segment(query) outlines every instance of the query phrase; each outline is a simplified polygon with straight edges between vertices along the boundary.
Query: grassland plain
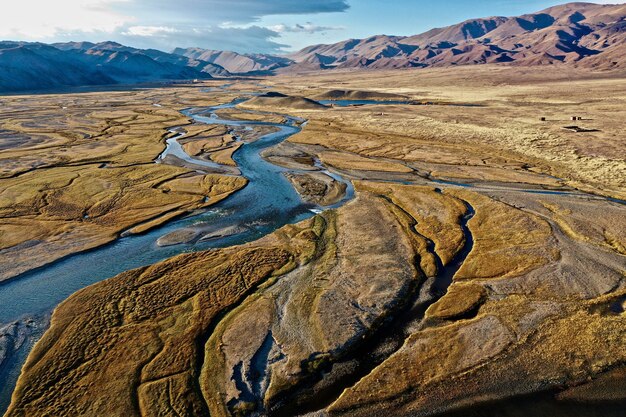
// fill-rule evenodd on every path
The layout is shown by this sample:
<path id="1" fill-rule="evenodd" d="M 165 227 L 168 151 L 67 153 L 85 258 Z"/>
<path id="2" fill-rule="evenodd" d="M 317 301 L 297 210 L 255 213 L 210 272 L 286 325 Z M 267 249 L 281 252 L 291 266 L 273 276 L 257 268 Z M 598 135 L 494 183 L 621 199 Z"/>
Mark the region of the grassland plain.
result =
<path id="1" fill-rule="evenodd" d="M 624 301 L 626 297 L 626 207 L 616 199 L 626 196 L 625 126 L 626 82 L 623 74 L 593 74 L 577 71 L 487 67 L 436 70 L 315 74 L 305 77 L 278 77 L 262 81 L 281 93 L 275 97 L 281 110 L 309 120 L 302 132 L 264 154 L 271 162 L 303 170 L 292 182 L 305 198 L 335 201 L 337 189 L 320 178 L 322 167 L 353 181 L 355 198 L 345 205 L 242 246 L 182 256 L 126 273 L 78 292 L 55 310 L 50 329 L 35 347 L 23 369 L 7 416 L 72 415 L 134 415 L 223 416 L 274 415 L 389 416 L 491 415 L 620 416 L 626 403 Z M 405 96 L 419 104 L 320 108 L 296 97 L 324 97 L 338 89 L 360 99 L 377 98 L 381 92 Z M 274 111 L 271 96 L 252 103 L 253 108 Z M 571 117 L 587 131 L 578 133 L 561 128 L 572 124 Z M 195 92 L 184 90 L 186 100 L 192 101 Z"/>
<path id="2" fill-rule="evenodd" d="M 124 231 L 140 233 L 190 211 L 209 206 L 246 185 L 245 179 L 208 172 L 199 176 L 195 167 L 174 160 L 171 164 L 154 164 L 155 160 L 164 149 L 164 138 L 169 135 L 168 128 L 188 125 L 190 121 L 178 111 L 186 106 L 219 104 L 229 97 L 198 95 L 196 89 L 172 89 L 124 92 L 2 97 L 0 148 L 0 280 L 10 279 L 22 272 L 54 261 L 66 255 L 100 246 L 115 239 Z M 236 146 L 226 127 L 194 126 L 186 127 L 189 131 L 185 146 L 193 156 L 211 155 L 217 161 L 232 165 L 230 157 Z"/>

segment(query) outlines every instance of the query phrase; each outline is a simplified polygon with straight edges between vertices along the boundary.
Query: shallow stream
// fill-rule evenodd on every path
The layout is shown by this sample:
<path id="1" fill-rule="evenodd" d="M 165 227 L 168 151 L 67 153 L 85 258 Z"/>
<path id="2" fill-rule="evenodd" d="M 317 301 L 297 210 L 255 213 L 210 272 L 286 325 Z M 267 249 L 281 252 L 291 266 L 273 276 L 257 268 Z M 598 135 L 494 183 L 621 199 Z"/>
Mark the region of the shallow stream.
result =
<path id="1" fill-rule="evenodd" d="M 334 172 L 330 172 L 318 162 L 316 166 L 323 172 L 348 185 L 345 198 L 335 206 L 325 208 L 304 202 L 283 174 L 300 171 L 279 167 L 261 157 L 261 151 L 278 144 L 300 131 L 303 120 L 287 116 L 282 124 L 241 120 L 223 120 L 216 114 L 217 110 L 232 108 L 246 100 L 238 99 L 220 106 L 187 109 L 183 112 L 198 123 L 226 125 L 235 128 L 275 127 L 277 131 L 265 135 L 254 141 L 244 143 L 233 157 L 242 175 L 250 181 L 248 185 L 228 198 L 204 211 L 175 220 L 144 234 L 125 236 L 112 243 L 93 250 L 70 256 L 52 264 L 26 273 L 0 286 L 0 415 L 6 410 L 21 368 L 32 346 L 45 330 L 52 310 L 61 302 L 78 290 L 131 269 L 156 263 L 182 253 L 236 245 L 256 240 L 287 224 L 293 224 L 309 218 L 325 209 L 339 207 L 354 197 L 353 185 Z M 466 224 L 475 212 L 468 206 L 468 215 L 462 221 L 468 244 L 456 261 L 446 268 L 440 265 L 443 274 L 435 281 L 424 286 L 423 291 L 432 292 L 423 304 L 417 287 L 414 296 L 419 298 L 409 302 L 396 323 L 376 334 L 379 341 L 374 343 L 375 351 L 386 351 L 385 355 L 367 354 L 373 344 L 367 344 L 362 350 L 363 359 L 356 364 L 351 374 L 338 376 L 336 384 L 321 392 L 323 399 L 330 403 L 339 387 L 344 388 L 379 364 L 382 358 L 398 349 L 406 336 L 404 332 L 410 323 L 420 320 L 426 307 L 445 294 L 454 274 L 471 249 L 472 239 Z M 220 168 L 216 163 L 189 157 L 177 141 L 185 136 L 181 128 L 171 130 L 178 135 L 167 140 L 167 148 L 156 162 L 161 163 L 169 155 L 201 168 Z M 209 234 L 214 231 L 216 237 L 210 240 L 194 239 L 192 243 L 161 247 L 156 244 L 158 238 L 184 228 L 197 229 Z M 519 189 L 520 192 L 559 194 L 609 201 L 624 204 L 622 200 L 608 199 L 568 190 Z M 305 397 L 302 402 L 280 407 L 279 415 L 287 415 L 291 410 L 310 411 L 319 409 Z M 406 104 L 406 102 L 387 102 L 344 100 L 331 102 L 337 106 L 395 104 Z M 426 178 L 429 184 L 468 187 L 474 187 L 470 184 Z M 14 336 L 2 338 L 4 327 L 15 323 L 16 332 Z M 220 236 L 219 230 L 236 230 L 236 233 Z M 3 359 L 3 350 L 7 356 Z"/>
<path id="2" fill-rule="evenodd" d="M 244 100 L 239 99 L 221 106 L 187 109 L 183 113 L 199 123 L 216 124 L 238 127 L 272 126 L 279 130 L 244 145 L 234 154 L 233 158 L 242 174 L 250 181 L 246 187 L 200 214 L 184 217 L 140 235 L 125 236 L 107 245 L 85 252 L 70 256 L 52 264 L 23 274 L 10 281 L 0 285 L 0 329 L 12 323 L 18 323 L 22 336 L 17 335 L 7 342 L 8 357 L 2 362 L 2 337 L 0 337 L 0 415 L 6 410 L 21 368 L 34 342 L 40 337 L 47 326 L 47 319 L 54 308 L 76 291 L 125 271 L 155 263 L 185 252 L 232 246 L 256 240 L 287 224 L 293 224 L 311 217 L 325 209 L 304 202 L 283 174 L 296 171 L 280 167 L 267 161 L 259 155 L 265 149 L 278 144 L 300 131 L 303 120 L 285 116 L 285 123 L 223 120 L 215 112 L 221 109 L 233 108 Z M 160 247 L 155 242 L 161 237 L 176 230 L 193 227 L 216 231 L 237 228 L 239 233 L 208 240 L 201 240 L 188 244 Z M 187 156 L 176 140 L 184 136 L 180 134 L 169 139 L 167 148 L 157 161 L 170 154 L 196 165 L 214 168 L 216 164 Z M 14 354 L 10 353 L 19 338 L 20 346 Z M 353 196 L 349 191 L 339 206 Z"/>

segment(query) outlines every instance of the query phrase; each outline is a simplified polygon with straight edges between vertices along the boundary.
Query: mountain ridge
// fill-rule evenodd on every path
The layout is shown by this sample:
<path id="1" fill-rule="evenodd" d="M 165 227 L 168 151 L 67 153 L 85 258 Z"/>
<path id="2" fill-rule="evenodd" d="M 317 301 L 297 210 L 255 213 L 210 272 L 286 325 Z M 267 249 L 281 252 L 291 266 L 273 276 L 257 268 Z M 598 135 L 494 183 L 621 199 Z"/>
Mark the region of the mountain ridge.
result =
<path id="1" fill-rule="evenodd" d="M 337 69 L 376 69 L 443 67 L 462 65 L 493 64 L 525 66 L 568 65 L 596 70 L 626 69 L 626 4 L 605 5 L 581 2 L 574 2 L 551 7 L 537 12 L 511 17 L 497 16 L 469 19 L 454 25 L 434 29 L 412 36 L 377 35 L 362 39 L 350 39 L 331 44 L 312 45 L 287 55 L 251 54 L 196 48 L 176 48 L 170 53 L 152 49 L 138 49 L 110 41 L 97 43 L 84 41 L 51 44 L 5 41 L 0 41 L 0 93 L 77 86 L 92 86 L 123 83 L 127 84 L 170 80 L 209 79 L 214 77 L 257 76 Z"/>
<path id="2" fill-rule="evenodd" d="M 230 76 L 231 74 L 222 67 L 218 65 L 182 57 L 155 50 L 143 50 L 126 46 L 113 42 L 92 43 L 88 42 L 74 42 L 50 44 L 27 42 L 1 41 L 0 46 L 0 92 L 44 91 L 52 89 L 82 86 L 96 86 L 120 84 L 133 84 L 177 80 L 210 79 L 216 76 Z"/>
<path id="3" fill-rule="evenodd" d="M 334 68 L 400 68 L 463 65 L 495 63 L 508 63 L 512 65 L 542 65 L 564 63 L 593 68 L 605 69 L 626 67 L 626 60 L 621 52 L 626 41 L 626 4 L 602 5 L 591 3 L 575 2 L 551 7 L 538 12 L 512 17 L 496 16 L 472 19 L 450 26 L 432 29 L 421 34 L 405 37 L 379 35 L 361 39 L 352 39 L 332 44 L 313 45 L 288 55 L 295 62 L 294 66 L 311 70 Z M 605 52 L 609 52 L 605 60 L 598 57 Z"/>
<path id="4" fill-rule="evenodd" d="M 292 64 L 292 60 L 278 56 L 266 54 L 242 54 L 232 51 L 228 51 L 205 49 L 195 47 L 191 48 L 175 48 L 171 53 L 191 59 L 196 59 L 222 66 L 230 72 L 234 74 L 268 74 L 277 69 Z"/>

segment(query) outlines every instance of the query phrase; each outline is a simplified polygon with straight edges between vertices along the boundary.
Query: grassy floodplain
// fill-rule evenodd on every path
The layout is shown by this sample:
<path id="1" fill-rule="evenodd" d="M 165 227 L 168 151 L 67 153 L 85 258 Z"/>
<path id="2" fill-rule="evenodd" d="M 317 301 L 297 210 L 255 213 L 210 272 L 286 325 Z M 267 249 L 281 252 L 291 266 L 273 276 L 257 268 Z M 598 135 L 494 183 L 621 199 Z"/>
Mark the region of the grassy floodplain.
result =
<path id="1" fill-rule="evenodd" d="M 217 202 L 245 185 L 246 180 L 212 173 L 197 175 L 196 170 L 177 161 L 160 164 L 153 163 L 164 149 L 164 138 L 171 135 L 167 128 L 189 125 L 189 120 L 178 111 L 198 103 L 204 105 L 219 104 L 228 97 L 199 95 L 197 90 L 180 88 L 141 91 L 1 97 L 2 119 L 0 135 L 0 280 L 5 280 L 73 253 L 97 247 L 115 239 L 124 231 L 143 232 L 175 217 Z M 189 128 L 188 137 L 201 144 L 193 155 L 219 153 L 219 161 L 228 161 L 228 148 L 234 145 L 226 127 L 193 127 Z"/>
<path id="2" fill-rule="evenodd" d="M 334 202 L 347 188 L 336 185 L 323 171 L 350 181 L 355 194 L 350 202 L 241 246 L 185 255 L 119 275 L 74 294 L 54 311 L 50 328 L 32 351 L 22 371 L 7 417 L 63 413 L 75 415 L 174 415 L 189 416 L 300 415 L 310 412 L 334 416 L 471 415 L 480 411 L 497 415 L 621 415 L 626 398 L 624 301 L 626 297 L 626 134 L 626 73 L 593 73 L 565 68 L 518 68 L 478 66 L 449 69 L 314 73 L 257 80 L 282 95 L 259 98 L 227 113 L 238 120 L 249 109 L 266 111 L 268 122 L 285 113 L 309 120 L 301 132 L 262 154 L 271 162 L 299 172 L 291 180 L 305 200 Z M 30 260 L 39 250 L 57 257 L 114 238 L 120 231 L 206 204 L 198 195 L 220 198 L 242 187 L 246 180 L 218 173 L 197 175 L 187 167 L 152 163 L 163 150 L 167 129 L 188 123 L 176 110 L 231 101 L 238 91 L 261 90 L 257 83 L 239 82 L 226 92 L 202 93 L 198 87 L 103 94 L 2 97 L 3 109 L 14 109 L 2 129 L 25 133 L 25 144 L 4 149 L 0 155 L 8 161 L 0 196 L 8 226 L 2 232 L 2 257 L 24 248 L 22 271 L 37 265 Z M 202 155 L 234 146 L 228 131 L 194 125 L 189 130 L 199 137 L 186 145 L 187 152 Z M 336 95 L 340 89 L 349 97 L 375 100 L 390 94 L 411 104 L 323 107 L 308 101 Z M 58 118 L 66 106 L 75 116 Z M 564 129 L 575 124 L 584 131 Z"/>

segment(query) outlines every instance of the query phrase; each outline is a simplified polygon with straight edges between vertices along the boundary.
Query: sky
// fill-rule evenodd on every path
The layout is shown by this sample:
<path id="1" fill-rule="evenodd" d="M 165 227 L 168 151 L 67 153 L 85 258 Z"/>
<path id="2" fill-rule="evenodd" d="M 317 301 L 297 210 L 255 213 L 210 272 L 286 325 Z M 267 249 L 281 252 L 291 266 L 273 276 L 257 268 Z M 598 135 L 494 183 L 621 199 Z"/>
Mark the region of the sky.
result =
<path id="1" fill-rule="evenodd" d="M 4 0 L 0 17 L 0 39 L 48 42 L 85 41 L 96 42 L 110 40 L 141 48 L 153 48 L 168 51 L 176 47 L 198 47 L 211 49 L 280 54 L 300 49 L 313 44 L 332 43 L 351 38 L 364 38 L 375 34 L 398 35 L 414 35 L 433 28 L 454 24 L 467 19 L 497 15 L 511 16 L 535 12 L 562 2 L 552 0 L 438 0 L 434 1 L 420 0 L 16 0 Z M 597 1 L 597 3 L 624 3 L 615 1 Z"/>

